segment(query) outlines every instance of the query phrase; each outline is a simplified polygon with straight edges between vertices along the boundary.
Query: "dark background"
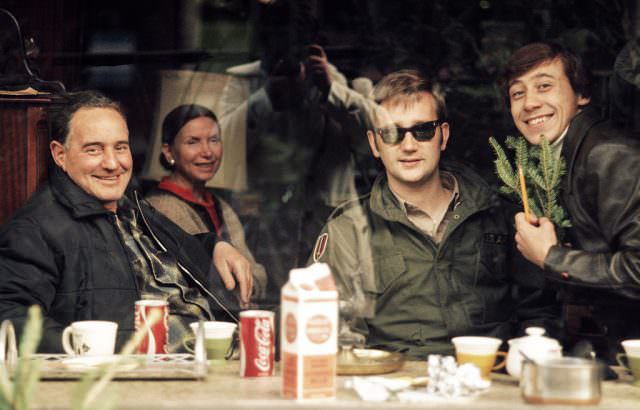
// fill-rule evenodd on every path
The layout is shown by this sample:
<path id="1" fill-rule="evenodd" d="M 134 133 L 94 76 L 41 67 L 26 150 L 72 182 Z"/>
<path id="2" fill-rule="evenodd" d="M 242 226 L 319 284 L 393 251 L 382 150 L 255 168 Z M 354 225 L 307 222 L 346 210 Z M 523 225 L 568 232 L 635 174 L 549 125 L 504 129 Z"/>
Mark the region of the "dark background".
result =
<path id="1" fill-rule="evenodd" d="M 190 1 L 165 0 L 107 1 L 53 0 L 6 0 L 1 4 L 18 18 L 25 38 L 33 38 L 36 45 L 33 62 L 43 80 L 61 80 L 69 90 L 96 88 L 123 102 L 127 110 L 137 171 L 143 164 L 157 98 L 158 69 L 185 68 L 221 72 L 227 67 L 263 57 L 265 50 L 281 49 L 296 50 L 301 43 L 318 42 L 325 46 L 330 60 L 349 78 L 364 75 L 376 80 L 386 73 L 399 68 L 417 67 L 439 79 L 446 90 L 453 136 L 448 154 L 471 161 L 487 177 L 492 177 L 491 154 L 485 142 L 490 135 L 501 137 L 514 132 L 506 110 L 495 85 L 496 76 L 511 51 L 529 41 L 556 40 L 581 54 L 594 70 L 598 84 L 596 97 L 607 110 L 608 83 L 616 55 L 637 29 L 637 0 L 547 0 L 526 2 L 511 0 L 448 0 L 362 1 L 356 0 L 276 1 L 266 5 L 256 0 L 212 0 Z"/>
<path id="2" fill-rule="evenodd" d="M 488 137 L 495 136 L 500 140 L 516 132 L 495 81 L 512 51 L 532 41 L 550 40 L 558 42 L 584 57 L 595 77 L 595 101 L 604 113 L 640 137 L 640 72 L 640 53 L 635 56 L 635 84 L 618 80 L 613 67 L 619 52 L 632 40 L 640 51 L 640 0 L 544 0 L 527 2 L 511 0 L 259 0 L 131 0 L 127 1 L 35 0 L 4 0 L 0 5 L 14 14 L 21 27 L 31 65 L 41 79 L 62 82 L 68 90 L 98 89 L 122 103 L 127 113 L 136 174 L 131 187 L 143 189 L 156 183 L 139 178 L 150 148 L 159 104 L 161 70 L 184 69 L 222 73 L 229 67 L 261 59 L 266 66 L 284 56 L 294 61 L 305 59 L 305 45 L 316 43 L 324 47 L 330 60 L 350 80 L 359 76 L 369 77 L 374 83 L 384 75 L 401 68 L 418 68 L 440 83 L 446 96 L 452 133 L 445 155 L 470 163 L 489 181 L 496 183 Z M 332 208 L 317 200 L 312 182 L 317 175 L 330 172 L 331 165 L 319 161 L 296 169 L 272 187 L 259 192 L 258 199 L 241 191 L 229 196 L 243 223 L 250 249 L 269 272 L 271 291 L 275 301 L 290 268 L 304 264 L 320 228 Z M 322 139 L 305 140 L 308 135 L 289 135 L 279 141 L 260 137 L 262 144 L 256 154 L 264 158 L 284 147 L 293 150 L 294 159 L 302 158 L 307 145 L 330 144 Z M 366 191 L 379 166 L 367 152 L 359 153 L 355 182 L 360 194 Z M 0 88 L 6 87 L 7 72 L 19 65 L 7 51 L 13 43 L 8 29 L 1 28 L 0 36 Z M 246 159 L 251 164 L 261 164 L 254 158 Z M 335 145 L 344 151 L 344 141 Z"/>
<path id="3" fill-rule="evenodd" d="M 418 68 L 441 83 L 446 95 L 452 134 L 446 154 L 471 164 L 486 178 L 495 182 L 492 154 L 487 142 L 491 135 L 500 139 L 515 133 L 510 116 L 496 84 L 499 73 L 513 50 L 527 43 L 544 40 L 557 41 L 581 55 L 592 68 L 596 82 L 594 99 L 605 114 L 617 119 L 636 135 L 640 134 L 640 91 L 629 84 L 612 95 L 611 83 L 616 56 L 629 41 L 640 39 L 640 0 L 552 0 L 530 1 L 500 0 L 370 0 L 131 0 L 127 1 L 35 0 L 4 0 L 0 6 L 15 14 L 26 40 L 32 41 L 28 51 L 32 65 L 43 80 L 60 80 L 68 90 L 98 89 L 124 104 L 127 113 L 136 174 L 142 169 L 148 151 L 158 101 L 159 71 L 169 69 L 189 69 L 222 73 L 229 67 L 259 59 L 268 61 L 284 54 L 298 60 L 304 58 L 304 44 L 317 43 L 324 47 L 330 60 L 350 79 L 364 75 L 375 82 L 388 72 L 403 68 Z M 284 278 L 288 269 L 274 266 L 256 254 L 257 259 Z M 273 241 L 284 244 L 296 229 L 283 227 L 280 238 Z M 255 239 L 258 248 L 265 241 Z"/>

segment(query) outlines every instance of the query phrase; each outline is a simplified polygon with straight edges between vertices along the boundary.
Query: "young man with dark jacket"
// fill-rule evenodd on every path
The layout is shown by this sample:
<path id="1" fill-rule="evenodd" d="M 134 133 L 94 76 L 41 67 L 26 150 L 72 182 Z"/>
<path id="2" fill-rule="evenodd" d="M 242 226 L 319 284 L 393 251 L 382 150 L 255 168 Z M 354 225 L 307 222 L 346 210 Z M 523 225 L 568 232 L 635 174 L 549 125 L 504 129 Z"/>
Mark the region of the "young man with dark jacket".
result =
<path id="1" fill-rule="evenodd" d="M 518 328 L 530 324 L 542 325 L 556 331 L 554 309 L 542 301 L 546 295 L 536 283 L 528 281 L 530 269 L 537 269 L 525 261 L 516 269 L 517 252 L 513 243 L 512 214 L 492 189 L 476 173 L 466 166 L 441 161 L 441 153 L 446 149 L 450 136 L 444 100 L 428 80 L 415 71 L 399 71 L 383 78 L 375 87 L 374 94 L 377 105 L 366 115 L 374 119 L 375 128 L 367 132 L 372 155 L 382 160 L 385 170 L 376 180 L 369 194 L 341 206 L 332 215 L 317 240 L 311 260 L 329 263 L 338 285 L 344 320 L 353 315 L 352 329 L 365 335 L 367 345 L 389 350 L 406 351 L 410 357 L 424 359 L 430 354 L 452 354 L 451 338 L 462 335 L 493 336 L 505 341 L 517 334 Z"/>
<path id="2" fill-rule="evenodd" d="M 119 323 L 117 346 L 121 346 L 134 329 L 134 303 L 141 298 L 162 299 L 169 301 L 169 350 L 179 350 L 183 337 L 189 330 L 188 323 L 199 320 L 233 320 L 239 303 L 229 290 L 238 287 L 240 304 L 246 304 L 251 293 L 252 278 L 248 262 L 230 245 L 213 237 L 192 237 L 136 197 L 133 201 L 123 195 L 133 172 L 126 120 L 118 104 L 97 93 L 84 92 L 71 95 L 63 108 L 52 114 L 52 138 L 50 149 L 55 166 L 51 167 L 48 183 L 0 230 L 0 319 L 11 319 L 21 332 L 29 305 L 40 305 L 44 316 L 43 338 L 38 350 L 45 352 L 61 352 L 61 331 L 72 322 L 83 320 L 107 320 Z"/>
<path id="3" fill-rule="evenodd" d="M 559 243 L 553 224 L 545 217 L 526 222 L 523 212 L 516 215 L 518 248 L 527 259 L 544 269 L 546 279 L 563 282 L 569 344 L 581 339 L 591 340 L 602 358 L 613 362 L 622 339 L 640 337 L 640 321 L 627 319 L 640 309 L 640 183 L 640 142 L 629 138 L 599 116 L 595 108 L 589 106 L 591 94 L 588 73 L 577 56 L 554 44 L 535 43 L 520 48 L 511 56 L 504 78 L 504 89 L 515 125 L 530 144 L 539 144 L 542 135 L 550 142 L 555 155 L 561 155 L 566 161 L 566 174 L 561 181 L 561 199 L 572 224 L 566 244 Z"/>

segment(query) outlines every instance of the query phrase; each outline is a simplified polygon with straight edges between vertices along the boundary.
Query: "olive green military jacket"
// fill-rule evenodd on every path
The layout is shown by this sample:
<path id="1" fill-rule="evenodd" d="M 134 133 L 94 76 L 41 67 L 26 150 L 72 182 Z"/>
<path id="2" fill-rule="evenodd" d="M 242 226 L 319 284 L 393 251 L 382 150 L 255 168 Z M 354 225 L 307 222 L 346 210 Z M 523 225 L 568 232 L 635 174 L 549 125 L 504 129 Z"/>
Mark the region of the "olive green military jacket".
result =
<path id="1" fill-rule="evenodd" d="M 437 244 L 409 221 L 388 186 L 386 176 L 378 176 L 370 193 L 336 209 L 318 237 L 310 262 L 324 262 L 330 265 L 340 293 L 342 320 L 355 316 L 360 318 L 349 323 L 364 333 L 368 346 L 404 351 L 411 357 L 423 358 L 432 353 L 452 354 L 451 338 L 460 335 L 481 335 L 498 337 L 505 341 L 514 336 L 519 324 L 535 324 L 557 328 L 556 312 L 547 300 L 553 296 L 542 291 L 543 283 L 535 282 L 540 276 L 527 273 L 537 268 L 522 259 L 514 260 L 518 254 L 513 243 L 513 212 L 477 174 L 462 165 L 441 166 L 457 178 L 460 193 L 442 241 Z"/>

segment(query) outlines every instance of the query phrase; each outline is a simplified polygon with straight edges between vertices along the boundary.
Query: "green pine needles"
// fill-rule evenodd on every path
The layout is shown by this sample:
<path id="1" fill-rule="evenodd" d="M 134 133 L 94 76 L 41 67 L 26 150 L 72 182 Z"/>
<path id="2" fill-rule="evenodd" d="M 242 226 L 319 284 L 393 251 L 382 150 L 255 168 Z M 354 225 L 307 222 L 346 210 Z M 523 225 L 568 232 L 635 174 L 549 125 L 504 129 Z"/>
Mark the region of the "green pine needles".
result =
<path id="1" fill-rule="evenodd" d="M 518 137 L 508 136 L 505 141 L 506 147 L 514 152 L 515 168 L 512 164 L 501 145 L 492 136 L 488 140 L 496 155 L 495 164 L 497 175 L 504 185 L 499 189 L 505 194 L 516 197 L 523 203 L 518 172 L 518 166 L 522 167 L 528 192 L 528 201 L 531 211 L 537 216 L 546 216 L 555 224 L 559 240 L 563 235 L 564 229 L 572 226 L 564 210 L 558 203 L 558 199 L 561 177 L 566 173 L 566 164 L 564 158 L 560 157 L 556 159 L 553 155 L 548 141 L 542 136 L 540 145 L 530 145 L 523 136 Z"/>
<path id="2" fill-rule="evenodd" d="M 34 393 L 37 384 L 39 380 L 41 362 L 29 358 L 36 350 L 42 335 L 42 315 L 39 307 L 33 306 L 28 309 L 28 318 L 24 330 L 24 337 L 20 339 L 19 350 L 19 358 L 12 375 L 4 363 L 0 363 L 0 409 L 5 410 L 28 410 L 30 407 L 30 399 Z"/>
<path id="3" fill-rule="evenodd" d="M 43 320 L 40 306 L 31 306 L 28 311 L 28 316 L 20 342 L 18 360 L 14 372 L 10 371 L 6 364 L 0 361 L 0 410 L 30 410 L 30 398 L 36 393 L 42 366 L 41 359 L 36 359 L 32 357 L 36 351 L 42 335 L 42 328 Z M 120 365 L 129 365 L 138 360 L 130 357 L 142 341 L 149 330 L 162 316 L 155 310 L 149 316 L 145 326 L 138 329 L 125 345 L 116 360 L 99 366 L 85 374 L 75 388 L 71 400 L 71 410 L 110 410 L 116 407 L 116 396 L 113 391 L 104 391 L 115 375 Z M 6 319 L 0 326 L 2 335 L 10 323 Z M 11 332 L 15 340 L 13 329 Z"/>

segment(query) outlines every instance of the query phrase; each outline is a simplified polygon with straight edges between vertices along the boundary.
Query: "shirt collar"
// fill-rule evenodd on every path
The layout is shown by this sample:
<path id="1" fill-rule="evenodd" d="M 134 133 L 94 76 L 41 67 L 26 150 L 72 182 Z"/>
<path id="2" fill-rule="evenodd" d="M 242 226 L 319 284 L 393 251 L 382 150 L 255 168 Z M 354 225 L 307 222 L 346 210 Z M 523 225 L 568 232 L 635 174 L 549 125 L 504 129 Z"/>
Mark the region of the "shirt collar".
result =
<path id="1" fill-rule="evenodd" d="M 569 129 L 569 127 L 567 127 L 563 132 L 554 142 L 550 144 L 551 151 L 554 156 L 555 159 L 558 159 L 560 157 L 564 141 Z"/>
<path id="2" fill-rule="evenodd" d="M 452 192 L 450 202 L 449 200 L 449 205 L 456 202 L 459 196 L 459 188 L 457 180 L 453 174 L 447 171 L 440 169 L 441 182 L 442 186 L 446 189 Z M 393 191 L 389 185 L 389 189 L 393 195 L 398 201 L 402 210 L 407 215 L 410 211 L 415 210 L 420 208 L 408 201 L 406 201 Z"/>
<path id="3" fill-rule="evenodd" d="M 160 189 L 171 192 L 186 201 L 205 206 L 211 206 L 214 202 L 213 197 L 209 191 L 205 190 L 204 195 L 204 200 L 201 200 L 195 197 L 192 190 L 183 187 L 175 183 L 170 177 L 166 176 L 160 182 L 158 186 Z"/>

